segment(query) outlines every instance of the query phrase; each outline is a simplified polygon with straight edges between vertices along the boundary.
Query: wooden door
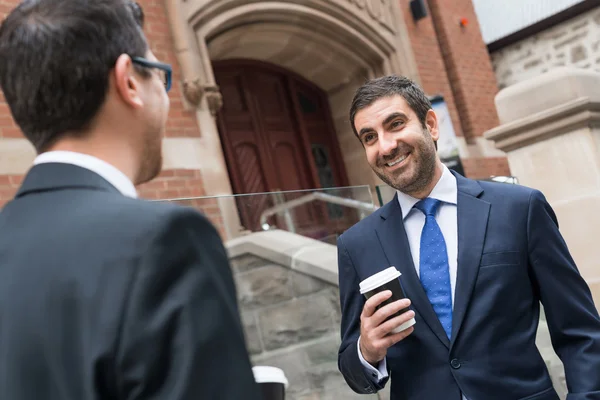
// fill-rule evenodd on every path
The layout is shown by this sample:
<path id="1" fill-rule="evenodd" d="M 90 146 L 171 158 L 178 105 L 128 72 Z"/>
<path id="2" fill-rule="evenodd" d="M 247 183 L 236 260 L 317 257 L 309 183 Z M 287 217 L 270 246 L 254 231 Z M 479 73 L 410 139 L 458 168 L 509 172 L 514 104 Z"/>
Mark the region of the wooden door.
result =
<path id="1" fill-rule="evenodd" d="M 220 134 L 234 193 L 238 194 L 280 191 L 292 191 L 325 187 L 346 186 L 347 182 L 333 128 L 325 94 L 316 87 L 287 71 L 267 64 L 245 60 L 217 62 L 214 67 L 216 81 L 222 92 L 224 105 L 218 116 Z M 318 236 L 319 232 L 309 233 L 329 224 L 331 211 L 325 206 L 314 204 L 296 209 L 292 212 L 296 229 L 312 236 Z M 251 230 L 260 229 L 259 222 L 260 213 L 277 202 L 274 196 L 266 195 L 244 196 L 237 201 L 243 226 Z M 307 193 L 293 195 L 285 194 L 286 201 Z M 284 221 L 279 220 L 278 224 L 285 226 Z"/>

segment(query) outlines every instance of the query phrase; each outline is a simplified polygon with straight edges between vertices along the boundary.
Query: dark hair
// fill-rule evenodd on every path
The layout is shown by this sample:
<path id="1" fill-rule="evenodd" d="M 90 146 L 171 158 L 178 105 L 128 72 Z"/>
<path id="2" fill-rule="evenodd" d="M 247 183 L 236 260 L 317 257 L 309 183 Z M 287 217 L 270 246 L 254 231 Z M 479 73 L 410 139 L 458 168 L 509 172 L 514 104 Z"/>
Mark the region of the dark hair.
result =
<path id="1" fill-rule="evenodd" d="M 25 0 L 9 14 L 0 27 L 0 85 L 15 120 L 28 140 L 41 152 L 66 133 L 83 134 L 88 128 L 104 102 L 108 88 L 110 71 L 121 54 L 144 57 L 148 47 L 143 31 L 144 13 L 138 4 L 127 0 Z"/>
<path id="2" fill-rule="evenodd" d="M 398 95 L 404 98 L 410 107 L 416 114 L 422 126 L 426 128 L 426 117 L 427 113 L 432 107 L 431 102 L 420 87 L 414 82 L 408 78 L 394 75 L 390 75 L 370 80 L 357 89 L 352 102 L 350 112 L 350 122 L 355 135 L 359 136 L 354 124 L 356 115 L 359 111 L 369 106 L 379 99 Z"/>

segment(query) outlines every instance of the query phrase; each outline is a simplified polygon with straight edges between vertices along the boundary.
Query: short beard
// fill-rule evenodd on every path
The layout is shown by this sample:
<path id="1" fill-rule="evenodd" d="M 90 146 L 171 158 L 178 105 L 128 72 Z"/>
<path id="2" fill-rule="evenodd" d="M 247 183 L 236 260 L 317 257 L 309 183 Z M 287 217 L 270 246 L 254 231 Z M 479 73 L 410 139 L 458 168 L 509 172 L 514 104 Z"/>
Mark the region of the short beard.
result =
<path id="1" fill-rule="evenodd" d="M 437 163 L 435 144 L 426 140 L 424 140 L 419 148 L 420 158 L 416 162 L 417 171 L 415 178 L 410 180 L 400 179 L 399 181 L 395 182 L 389 177 L 377 170 L 375 172 L 378 177 L 388 185 L 401 192 L 410 195 L 418 194 L 424 191 L 431 183 L 435 175 Z M 413 151 L 410 156 L 416 156 L 415 152 Z"/>
<path id="2" fill-rule="evenodd" d="M 136 179 L 136 185 L 138 185 L 149 182 L 155 178 L 160 174 L 163 165 L 162 148 L 162 140 L 160 136 L 154 140 L 148 139 L 143 143 L 144 152 L 142 152 L 140 166 Z"/>
<path id="3" fill-rule="evenodd" d="M 162 166 L 163 162 L 162 155 L 157 156 L 152 159 L 148 158 L 146 162 L 143 163 L 139 173 L 136 185 L 138 185 L 149 182 L 158 176 L 162 170 Z"/>

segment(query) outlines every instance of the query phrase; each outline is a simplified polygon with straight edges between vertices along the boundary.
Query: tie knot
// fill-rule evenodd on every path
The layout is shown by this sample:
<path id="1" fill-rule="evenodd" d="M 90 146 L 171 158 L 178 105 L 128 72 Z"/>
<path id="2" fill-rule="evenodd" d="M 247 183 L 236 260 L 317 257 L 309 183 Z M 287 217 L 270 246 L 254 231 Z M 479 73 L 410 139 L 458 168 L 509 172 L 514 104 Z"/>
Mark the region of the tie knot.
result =
<path id="1" fill-rule="evenodd" d="M 416 208 L 423 212 L 426 216 L 435 216 L 435 214 L 438 208 L 441 203 L 441 201 L 433 198 L 425 198 L 414 205 L 414 208 Z"/>

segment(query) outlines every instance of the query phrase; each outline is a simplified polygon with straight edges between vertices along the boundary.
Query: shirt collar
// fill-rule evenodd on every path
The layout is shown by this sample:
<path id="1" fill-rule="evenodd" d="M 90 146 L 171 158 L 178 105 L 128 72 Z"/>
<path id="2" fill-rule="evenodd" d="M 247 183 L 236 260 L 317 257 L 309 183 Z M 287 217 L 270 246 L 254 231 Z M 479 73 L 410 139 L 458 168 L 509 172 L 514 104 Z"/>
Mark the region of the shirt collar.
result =
<path id="1" fill-rule="evenodd" d="M 455 177 L 445 165 L 442 165 L 443 170 L 442 175 L 437 183 L 428 197 L 437 199 L 443 202 L 456 205 L 457 203 L 457 182 Z M 397 191 L 397 196 L 402 212 L 403 219 L 405 219 L 419 200 L 419 199 L 413 197 L 400 191 Z"/>
<path id="2" fill-rule="evenodd" d="M 126 175 L 114 166 L 96 157 L 81 153 L 66 151 L 50 151 L 37 156 L 34 161 L 34 165 L 46 163 L 61 163 L 75 165 L 89 170 L 99 175 L 111 184 L 124 195 L 133 198 L 137 198 L 137 192 L 134 185 Z"/>

